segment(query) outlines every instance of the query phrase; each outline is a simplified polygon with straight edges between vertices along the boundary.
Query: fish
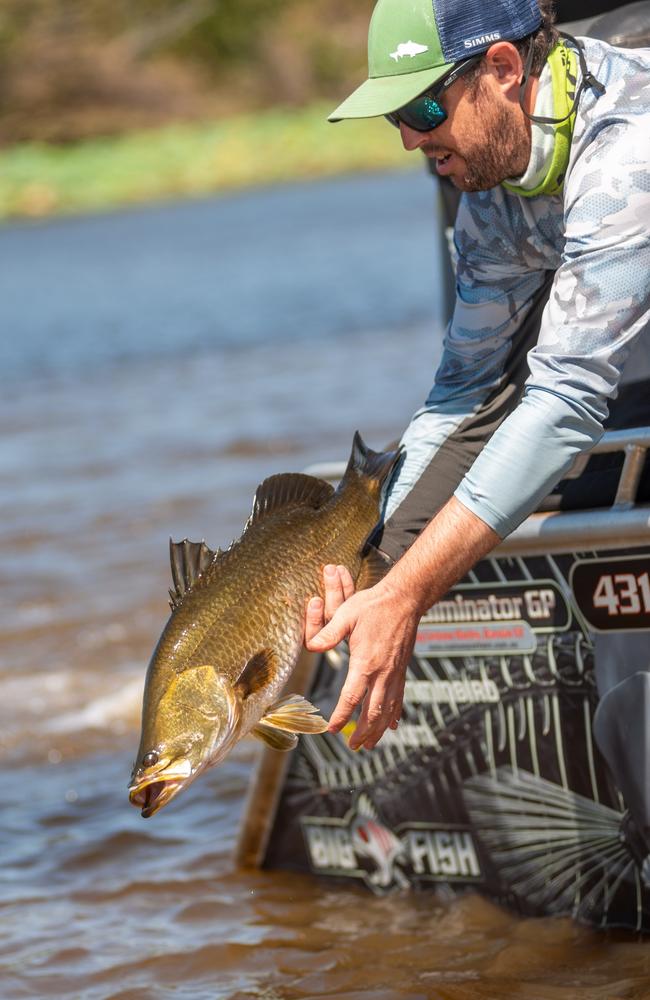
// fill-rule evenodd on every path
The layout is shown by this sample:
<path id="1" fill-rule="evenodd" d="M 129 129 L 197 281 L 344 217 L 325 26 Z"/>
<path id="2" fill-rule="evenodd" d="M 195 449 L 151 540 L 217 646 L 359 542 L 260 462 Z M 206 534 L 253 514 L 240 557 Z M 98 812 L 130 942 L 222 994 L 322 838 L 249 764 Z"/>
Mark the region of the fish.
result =
<path id="1" fill-rule="evenodd" d="M 375 864 L 375 871 L 368 876 L 371 884 L 380 888 L 387 888 L 393 881 L 402 888 L 409 887 L 409 881 L 398 866 L 406 860 L 406 853 L 404 844 L 394 833 L 380 822 L 376 809 L 367 795 L 362 792 L 357 802 L 357 813 L 350 827 L 350 836 L 354 851 L 359 856 L 368 858 Z"/>
<path id="2" fill-rule="evenodd" d="M 389 55 L 397 62 L 400 58 L 408 56 L 411 58 L 428 51 L 428 46 L 419 44 L 409 40 L 409 41 L 398 44 L 396 51 L 390 53 Z"/>
<path id="3" fill-rule="evenodd" d="M 367 541 L 379 521 L 384 489 L 400 457 L 400 451 L 373 452 L 356 431 L 347 468 L 337 488 L 323 480 L 303 474 L 276 474 L 265 480 L 256 490 L 252 511 L 241 535 L 227 550 L 214 552 L 203 542 L 169 542 L 174 588 L 169 591 L 172 611 L 151 658 L 145 679 L 140 743 L 129 786 L 129 800 L 148 819 L 209 767 L 219 764 L 242 737 L 250 734 L 277 751 L 288 751 L 296 747 L 299 733 L 323 733 L 328 726 L 315 707 L 298 694 L 282 694 L 303 647 L 306 604 L 310 597 L 323 593 L 323 566 L 329 563 L 347 565 L 358 589 L 374 585 L 386 572 L 388 562 Z"/>

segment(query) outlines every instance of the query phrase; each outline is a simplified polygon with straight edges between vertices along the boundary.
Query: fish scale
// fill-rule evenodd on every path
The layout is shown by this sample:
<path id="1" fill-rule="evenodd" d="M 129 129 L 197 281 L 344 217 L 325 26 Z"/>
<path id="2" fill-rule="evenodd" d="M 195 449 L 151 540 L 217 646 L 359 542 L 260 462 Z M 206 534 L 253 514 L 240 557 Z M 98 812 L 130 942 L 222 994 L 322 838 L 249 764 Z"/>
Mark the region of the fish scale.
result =
<path id="1" fill-rule="evenodd" d="M 144 691 L 141 740 L 130 787 L 130 800 L 149 817 L 207 767 L 221 761 L 237 741 L 250 732 L 276 749 L 291 750 L 300 732 L 319 733 L 327 726 L 308 702 L 296 695 L 279 698 L 298 659 L 303 641 L 306 601 L 315 594 L 323 595 L 322 567 L 329 563 L 346 565 L 359 586 L 372 584 L 387 568 L 375 550 L 367 548 L 367 541 L 379 519 L 383 485 L 396 465 L 400 452 L 376 453 L 366 447 L 357 432 L 345 475 L 336 490 L 321 480 L 299 474 L 273 475 L 258 488 L 250 517 L 240 538 L 225 552 L 212 553 L 204 543 L 172 543 L 172 611 L 149 665 Z"/>

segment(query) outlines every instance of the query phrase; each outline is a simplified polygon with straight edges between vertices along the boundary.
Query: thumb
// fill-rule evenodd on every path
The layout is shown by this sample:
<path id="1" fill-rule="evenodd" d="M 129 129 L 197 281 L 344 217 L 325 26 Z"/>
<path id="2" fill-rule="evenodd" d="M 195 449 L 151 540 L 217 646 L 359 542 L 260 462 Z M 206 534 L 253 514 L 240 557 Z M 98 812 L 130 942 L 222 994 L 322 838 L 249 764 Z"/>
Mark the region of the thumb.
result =
<path id="1" fill-rule="evenodd" d="M 326 625 L 315 635 L 305 641 L 305 646 L 312 651 L 325 651 L 333 648 L 350 634 L 351 630 L 351 624 L 347 614 L 343 606 L 335 612 L 330 622 Z"/>

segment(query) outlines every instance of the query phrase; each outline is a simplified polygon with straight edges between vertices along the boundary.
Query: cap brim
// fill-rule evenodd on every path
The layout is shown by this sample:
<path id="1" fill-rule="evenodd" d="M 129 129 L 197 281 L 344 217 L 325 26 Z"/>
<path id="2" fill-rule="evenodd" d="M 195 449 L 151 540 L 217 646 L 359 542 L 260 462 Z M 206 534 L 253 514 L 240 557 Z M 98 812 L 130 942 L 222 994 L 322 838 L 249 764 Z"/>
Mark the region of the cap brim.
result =
<path id="1" fill-rule="evenodd" d="M 390 76 L 368 79 L 358 88 L 328 116 L 328 121 L 335 122 L 345 119 L 376 117 L 394 112 L 424 92 L 456 65 L 452 62 L 434 68 Z"/>

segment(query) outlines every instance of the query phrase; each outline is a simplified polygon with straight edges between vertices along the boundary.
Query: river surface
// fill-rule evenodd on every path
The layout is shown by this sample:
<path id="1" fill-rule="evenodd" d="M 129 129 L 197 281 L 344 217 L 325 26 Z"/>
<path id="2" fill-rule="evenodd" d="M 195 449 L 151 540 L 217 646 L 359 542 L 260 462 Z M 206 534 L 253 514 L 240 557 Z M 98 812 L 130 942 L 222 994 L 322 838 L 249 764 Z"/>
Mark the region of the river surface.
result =
<path id="1" fill-rule="evenodd" d="M 240 533 L 257 483 L 272 472 L 300 470 L 313 461 L 346 458 L 355 428 L 377 449 L 396 436 L 429 388 L 442 337 L 442 288 L 431 181 L 419 172 L 328 181 L 105 216 L 13 225 L 0 230 L 0 496 L 0 643 L 0 999 L 58 997 L 85 1000 L 305 1000 L 310 997 L 373 998 L 580 1000 L 650 997 L 650 957 L 646 946 L 629 934 L 601 935 L 563 920 L 523 920 L 474 895 L 397 894 L 384 899 L 291 874 L 237 871 L 231 859 L 257 746 L 247 741 L 155 818 L 144 822 L 125 792 L 136 746 L 145 665 L 167 616 L 168 538 L 188 537 L 223 546 Z"/>

